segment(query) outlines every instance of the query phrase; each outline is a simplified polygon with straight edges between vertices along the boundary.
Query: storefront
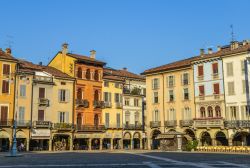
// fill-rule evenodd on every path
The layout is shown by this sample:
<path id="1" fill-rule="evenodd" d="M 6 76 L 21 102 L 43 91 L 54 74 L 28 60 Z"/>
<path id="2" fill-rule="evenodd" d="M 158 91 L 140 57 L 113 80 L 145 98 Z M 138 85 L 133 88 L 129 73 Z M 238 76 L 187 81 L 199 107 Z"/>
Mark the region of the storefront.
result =
<path id="1" fill-rule="evenodd" d="M 126 132 L 123 137 L 123 148 L 126 149 L 131 149 L 132 145 L 131 147 L 131 134 L 128 132 Z"/>
<path id="2" fill-rule="evenodd" d="M 0 131 L 0 152 L 4 152 L 9 151 L 10 145 L 10 135 L 5 131 Z"/>
<path id="3" fill-rule="evenodd" d="M 74 137 L 73 144 L 73 149 L 76 150 L 89 150 L 90 142 L 89 143 L 90 136 L 91 135 L 87 134 L 76 133 Z"/>
<path id="4" fill-rule="evenodd" d="M 53 137 L 52 143 L 53 145 L 52 147 L 53 151 L 59 151 L 70 150 L 70 146 L 71 136 L 66 134 L 55 134 Z"/>
<path id="5" fill-rule="evenodd" d="M 27 135 L 25 135 L 25 134 L 22 130 L 18 130 L 16 133 L 17 144 L 17 148 L 19 152 L 22 151 L 26 151 L 27 147 Z"/>
<path id="6" fill-rule="evenodd" d="M 50 129 L 32 129 L 31 132 L 30 149 L 29 147 L 30 151 L 36 151 L 49 150 L 50 140 Z"/>

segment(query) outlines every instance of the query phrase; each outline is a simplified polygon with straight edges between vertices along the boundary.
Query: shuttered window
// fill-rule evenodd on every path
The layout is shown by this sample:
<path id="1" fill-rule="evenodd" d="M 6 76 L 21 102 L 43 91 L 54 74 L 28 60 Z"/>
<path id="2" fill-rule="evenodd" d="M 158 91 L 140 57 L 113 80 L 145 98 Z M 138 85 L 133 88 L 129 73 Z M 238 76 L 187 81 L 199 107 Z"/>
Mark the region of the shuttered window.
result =
<path id="1" fill-rule="evenodd" d="M 152 80 L 152 89 L 158 89 L 159 87 L 159 79 L 157 78 L 153 79 Z"/>
<path id="2" fill-rule="evenodd" d="M 117 128 L 120 128 L 120 113 L 117 113 L 116 116 L 116 120 Z"/>
<path id="3" fill-rule="evenodd" d="M 184 100 L 189 100 L 189 92 L 188 88 L 184 88 L 183 91 L 184 92 L 183 95 L 184 93 L 183 97 L 184 95 Z"/>
<path id="4" fill-rule="evenodd" d="M 65 89 L 61 89 L 59 90 L 58 91 L 58 98 L 59 102 L 69 102 L 70 91 Z"/>
<path id="5" fill-rule="evenodd" d="M 198 68 L 198 76 L 203 76 L 204 75 L 203 66 L 204 65 L 199 65 Z"/>
<path id="6" fill-rule="evenodd" d="M 61 123 L 69 123 L 69 112 L 58 112 L 58 122 Z"/>
<path id="7" fill-rule="evenodd" d="M 21 97 L 25 97 L 26 95 L 26 85 L 20 85 L 20 95 Z"/>
<path id="8" fill-rule="evenodd" d="M 215 83 L 214 85 L 213 83 L 214 93 L 215 94 L 220 94 L 220 92 L 219 83 Z"/>
<path id="9" fill-rule="evenodd" d="M 8 64 L 3 64 L 3 75 L 10 75 L 10 65 Z"/>
<path id="10" fill-rule="evenodd" d="M 2 93 L 9 93 L 9 81 L 7 80 L 3 80 L 2 83 Z"/>
<path id="11" fill-rule="evenodd" d="M 218 74 L 218 63 L 213 63 L 212 66 L 213 74 Z"/>
<path id="12" fill-rule="evenodd" d="M 153 95 L 153 103 L 158 103 L 159 102 L 158 97 L 158 92 L 154 92 Z"/>
<path id="13" fill-rule="evenodd" d="M 175 97 L 174 99 L 174 91 L 173 90 L 169 90 L 169 101 L 174 101 Z"/>
<path id="14" fill-rule="evenodd" d="M 184 73 L 182 76 L 182 84 L 184 85 L 188 85 L 189 83 L 189 74 L 188 73 Z"/>
<path id="15" fill-rule="evenodd" d="M 18 120 L 20 121 L 24 121 L 25 111 L 25 107 L 21 106 L 19 108 Z"/>
<path id="16" fill-rule="evenodd" d="M 234 95 L 235 93 L 234 86 L 234 82 L 228 82 L 228 95 Z"/>
<path id="17" fill-rule="evenodd" d="M 1 112 L 0 110 L 1 113 L 0 118 L 1 124 L 7 123 L 8 117 L 8 106 L 1 106 L 1 110 L 0 108 Z"/>
<path id="18" fill-rule="evenodd" d="M 227 72 L 227 76 L 233 76 L 233 63 L 231 62 L 232 63 L 228 63 L 226 64 Z"/>
<path id="19" fill-rule="evenodd" d="M 38 121 L 44 121 L 44 110 L 38 110 Z"/>
<path id="20" fill-rule="evenodd" d="M 202 86 L 199 86 L 199 94 L 200 96 L 204 96 L 205 92 L 204 91 L 204 85 L 200 85 Z"/>
<path id="21" fill-rule="evenodd" d="M 105 113 L 105 125 L 108 129 L 109 127 L 109 113 Z"/>
<path id="22" fill-rule="evenodd" d="M 167 79 L 168 83 L 168 87 L 173 87 L 175 84 L 174 76 L 170 75 L 172 76 L 168 76 L 168 81 Z"/>
<path id="23" fill-rule="evenodd" d="M 39 88 L 39 98 L 45 98 L 45 88 Z"/>

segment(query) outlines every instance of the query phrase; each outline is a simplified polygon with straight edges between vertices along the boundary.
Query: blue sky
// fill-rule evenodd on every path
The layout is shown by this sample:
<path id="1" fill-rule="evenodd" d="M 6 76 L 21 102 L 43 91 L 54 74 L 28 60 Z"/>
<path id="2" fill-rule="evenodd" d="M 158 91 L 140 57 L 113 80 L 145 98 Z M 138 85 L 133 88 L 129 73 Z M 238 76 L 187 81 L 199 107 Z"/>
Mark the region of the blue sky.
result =
<path id="1" fill-rule="evenodd" d="M 69 51 L 85 55 L 89 55 L 89 51 L 93 49 L 97 51 L 97 58 L 107 62 L 108 66 L 120 69 L 126 67 L 132 72 L 140 73 L 146 69 L 199 54 L 199 48 L 215 47 L 221 45 L 228 44 L 231 39 L 231 34 L 230 24 L 234 25 L 235 38 L 239 41 L 246 39 L 250 39 L 250 24 L 249 20 L 250 16 L 250 0 L 202 0 L 104 0 L 42 0 L 38 1 L 24 0 L 1 0 L 1 6 L 0 17 L 1 21 L 0 28 L 0 48 L 5 48 L 11 43 L 14 56 L 28 60 L 37 63 L 41 61 L 45 64 L 61 49 L 61 44 L 65 42 L 69 43 Z"/>

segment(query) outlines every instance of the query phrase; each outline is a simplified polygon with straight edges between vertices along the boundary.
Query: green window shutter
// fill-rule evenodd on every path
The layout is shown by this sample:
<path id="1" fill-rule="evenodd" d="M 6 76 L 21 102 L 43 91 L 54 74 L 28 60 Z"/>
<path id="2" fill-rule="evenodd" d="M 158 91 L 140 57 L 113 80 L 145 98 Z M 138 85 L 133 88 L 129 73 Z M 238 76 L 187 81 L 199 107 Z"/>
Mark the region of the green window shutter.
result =
<path id="1" fill-rule="evenodd" d="M 66 91 L 66 96 L 65 94 L 66 98 L 66 102 L 69 102 L 70 100 L 70 90 L 68 88 Z"/>
<path id="2" fill-rule="evenodd" d="M 60 97 L 61 99 L 61 90 L 59 88 L 58 93 L 58 102 L 62 101 L 61 100 Z"/>

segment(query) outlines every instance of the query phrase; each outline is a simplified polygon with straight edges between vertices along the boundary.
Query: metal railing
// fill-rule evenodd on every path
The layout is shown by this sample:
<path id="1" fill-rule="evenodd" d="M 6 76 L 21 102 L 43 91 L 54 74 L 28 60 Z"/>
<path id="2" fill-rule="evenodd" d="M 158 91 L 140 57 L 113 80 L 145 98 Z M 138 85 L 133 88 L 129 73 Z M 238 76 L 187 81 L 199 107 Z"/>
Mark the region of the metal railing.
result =
<path id="1" fill-rule="evenodd" d="M 99 126 L 91 125 L 76 125 L 76 130 L 81 131 L 102 131 L 106 130 L 106 127 L 103 125 L 97 125 Z"/>
<path id="2" fill-rule="evenodd" d="M 122 128 L 121 124 L 108 124 L 104 126 L 108 129 L 121 129 Z"/>
<path id="3" fill-rule="evenodd" d="M 176 127 L 177 125 L 177 121 L 175 120 L 167 120 L 169 121 L 164 121 L 165 128 L 166 127 Z"/>
<path id="4" fill-rule="evenodd" d="M 194 127 L 197 127 L 195 128 L 200 127 L 222 127 L 224 126 L 223 119 L 214 119 L 210 118 L 212 119 L 195 119 L 194 122 Z"/>
<path id="5" fill-rule="evenodd" d="M 116 102 L 116 108 L 122 108 L 123 106 L 122 102 Z"/>
<path id="6" fill-rule="evenodd" d="M 248 120 L 232 120 L 230 121 L 224 121 L 224 124 L 226 128 L 250 128 L 250 121 Z"/>
<path id="7" fill-rule="evenodd" d="M 64 130 L 70 130 L 74 128 L 74 125 L 71 123 L 53 123 L 53 129 Z"/>
<path id="8" fill-rule="evenodd" d="M 16 124 L 17 122 L 17 127 L 31 127 L 31 121 L 29 120 L 17 120 Z"/>
<path id="9" fill-rule="evenodd" d="M 105 106 L 104 101 L 94 100 L 93 103 L 94 108 L 104 108 Z"/>
<path id="10" fill-rule="evenodd" d="M 36 82 L 53 82 L 53 78 L 52 77 L 48 77 L 44 76 L 35 75 L 33 81 Z"/>
<path id="11" fill-rule="evenodd" d="M 89 107 L 89 101 L 85 99 L 84 100 L 82 99 L 76 99 L 75 102 L 77 106 L 87 108 Z"/>
<path id="12" fill-rule="evenodd" d="M 0 120 L 0 127 L 6 127 L 14 125 L 13 124 L 13 120 Z"/>
<path id="13" fill-rule="evenodd" d="M 111 108 L 112 107 L 112 103 L 110 102 L 108 102 L 104 101 L 104 104 L 105 108 Z"/>
<path id="14" fill-rule="evenodd" d="M 151 121 L 150 123 L 150 127 L 153 128 L 157 128 L 161 126 L 161 121 Z"/>
<path id="15" fill-rule="evenodd" d="M 143 129 L 143 125 L 139 123 L 137 124 L 124 124 L 123 127 L 125 130 L 142 130 Z"/>
<path id="16" fill-rule="evenodd" d="M 194 122 L 192 121 L 194 120 L 180 120 L 180 126 L 183 127 L 187 127 L 192 126 Z"/>
<path id="17" fill-rule="evenodd" d="M 48 108 L 49 105 L 49 101 L 50 103 L 49 99 L 43 98 L 38 98 L 38 102 L 39 106 L 47 106 Z"/>

